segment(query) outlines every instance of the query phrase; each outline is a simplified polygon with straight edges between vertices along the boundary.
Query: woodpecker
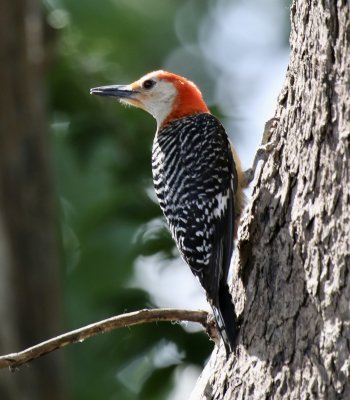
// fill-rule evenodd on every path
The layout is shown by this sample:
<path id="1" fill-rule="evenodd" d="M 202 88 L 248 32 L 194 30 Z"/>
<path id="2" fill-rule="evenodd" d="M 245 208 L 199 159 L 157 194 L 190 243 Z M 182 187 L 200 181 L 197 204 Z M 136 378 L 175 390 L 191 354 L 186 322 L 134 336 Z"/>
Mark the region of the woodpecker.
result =
<path id="1" fill-rule="evenodd" d="M 140 108 L 151 114 L 157 120 L 157 129 L 154 139 L 152 151 L 152 168 L 154 187 L 160 205 L 172 235 L 182 257 L 205 290 L 227 352 L 232 352 L 235 347 L 238 330 L 236 313 L 229 290 L 227 281 L 232 253 L 238 225 L 244 202 L 243 190 L 247 185 L 237 154 L 229 140 L 224 128 L 218 119 L 211 114 L 197 86 L 186 78 L 159 69 L 128 85 L 115 85 L 92 88 L 90 94 L 116 97 L 120 102 Z"/>

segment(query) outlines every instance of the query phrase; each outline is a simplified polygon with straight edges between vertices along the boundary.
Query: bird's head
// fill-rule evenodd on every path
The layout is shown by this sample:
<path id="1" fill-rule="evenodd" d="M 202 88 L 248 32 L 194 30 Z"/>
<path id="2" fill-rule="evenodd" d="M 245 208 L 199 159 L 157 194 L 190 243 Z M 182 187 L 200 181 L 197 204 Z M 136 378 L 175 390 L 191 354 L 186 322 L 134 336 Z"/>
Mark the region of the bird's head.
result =
<path id="1" fill-rule="evenodd" d="M 128 85 L 115 85 L 92 88 L 89 93 L 97 95 L 117 97 L 123 103 L 128 104 L 143 109 L 152 115 L 157 121 L 158 127 L 162 127 L 173 120 L 197 113 L 208 113 L 209 111 L 203 99 L 200 91 L 195 84 L 185 78 L 162 70 L 149 73 L 138 80 Z"/>

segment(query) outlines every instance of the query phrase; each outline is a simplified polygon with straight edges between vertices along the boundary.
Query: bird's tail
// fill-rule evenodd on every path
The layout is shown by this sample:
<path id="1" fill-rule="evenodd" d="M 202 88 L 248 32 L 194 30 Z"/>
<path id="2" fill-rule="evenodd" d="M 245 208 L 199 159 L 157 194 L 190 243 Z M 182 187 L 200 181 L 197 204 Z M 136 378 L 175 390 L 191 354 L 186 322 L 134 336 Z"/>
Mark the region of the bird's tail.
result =
<path id="1" fill-rule="evenodd" d="M 237 322 L 237 318 L 234 305 L 229 290 L 227 283 L 220 285 L 218 296 L 218 305 L 212 304 L 212 307 L 218 328 L 219 331 L 224 343 L 227 354 L 233 351 L 236 346 L 236 342 L 239 329 Z"/>

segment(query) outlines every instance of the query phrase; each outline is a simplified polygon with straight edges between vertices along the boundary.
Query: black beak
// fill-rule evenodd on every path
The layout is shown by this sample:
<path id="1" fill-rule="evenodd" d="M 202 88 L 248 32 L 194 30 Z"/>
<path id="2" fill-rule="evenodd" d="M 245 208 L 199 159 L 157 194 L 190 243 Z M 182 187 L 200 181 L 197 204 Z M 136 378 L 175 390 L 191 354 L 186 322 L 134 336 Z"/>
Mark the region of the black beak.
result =
<path id="1" fill-rule="evenodd" d="M 90 89 L 90 94 L 92 94 L 102 96 L 108 96 L 120 98 L 130 98 L 133 94 L 137 93 L 137 91 L 130 89 L 130 86 L 124 85 L 112 85 L 108 86 L 104 86 L 93 88 Z"/>

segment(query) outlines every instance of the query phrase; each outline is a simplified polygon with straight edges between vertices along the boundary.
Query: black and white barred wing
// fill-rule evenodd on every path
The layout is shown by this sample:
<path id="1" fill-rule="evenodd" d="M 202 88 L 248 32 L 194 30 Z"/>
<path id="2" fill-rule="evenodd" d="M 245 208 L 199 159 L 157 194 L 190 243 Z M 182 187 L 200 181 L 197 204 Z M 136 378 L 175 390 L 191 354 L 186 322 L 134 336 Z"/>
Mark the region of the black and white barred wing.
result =
<path id="1" fill-rule="evenodd" d="M 198 276 L 203 286 L 210 296 L 215 296 L 218 287 L 218 283 L 222 278 L 226 279 L 233 247 L 233 185 L 235 177 L 235 170 L 227 136 L 220 122 L 213 115 L 203 113 L 175 121 L 159 132 L 154 141 L 152 162 L 155 190 L 173 236 L 183 258 L 189 265 L 193 273 Z"/>
<path id="2" fill-rule="evenodd" d="M 189 182 L 191 196 L 187 204 L 192 217 L 190 223 L 190 234 L 187 240 L 191 245 L 187 246 L 193 248 L 195 243 L 196 252 L 193 262 L 199 271 L 193 271 L 200 279 L 202 284 L 212 299 L 216 298 L 220 280 L 226 282 L 233 248 L 234 199 L 233 195 L 235 176 L 235 169 L 228 139 L 225 130 L 216 118 L 208 114 L 199 114 L 196 119 L 197 127 L 194 135 L 191 131 L 181 139 L 182 156 Z M 188 147 L 193 149 L 188 151 Z"/>

